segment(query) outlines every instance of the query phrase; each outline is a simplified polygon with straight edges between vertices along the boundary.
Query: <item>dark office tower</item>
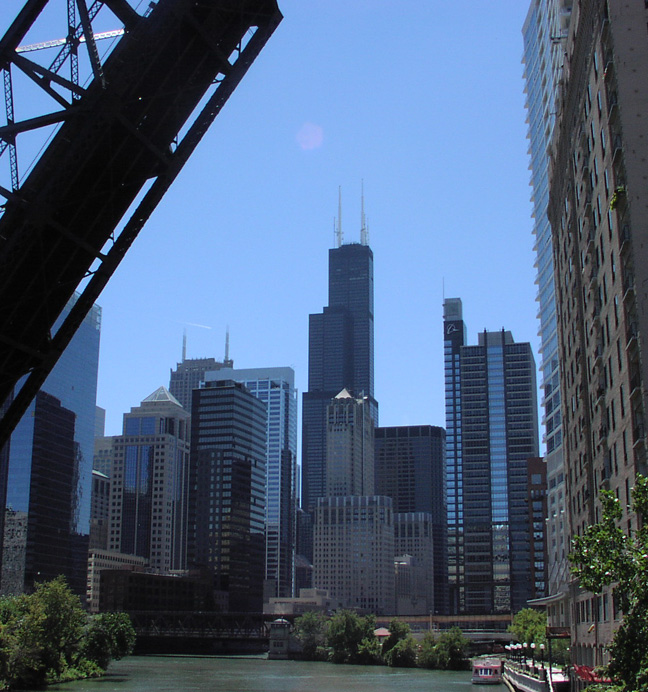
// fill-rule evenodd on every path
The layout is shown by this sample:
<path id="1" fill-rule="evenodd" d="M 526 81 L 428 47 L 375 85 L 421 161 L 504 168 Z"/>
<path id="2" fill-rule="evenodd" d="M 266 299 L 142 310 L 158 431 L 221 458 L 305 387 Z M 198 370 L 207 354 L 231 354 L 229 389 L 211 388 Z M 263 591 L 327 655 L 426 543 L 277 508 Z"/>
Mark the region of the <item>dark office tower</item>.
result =
<path id="1" fill-rule="evenodd" d="M 111 516 L 109 550 L 146 558 L 152 571 L 163 574 L 186 567 L 187 482 L 189 447 L 189 415 L 165 387 L 161 387 L 124 415 L 122 435 L 113 437 L 113 456 L 111 482 Z M 99 442 L 95 451 L 101 450 Z"/>
<path id="2" fill-rule="evenodd" d="M 205 381 L 232 380 L 243 383 L 253 394 L 267 405 L 266 513 L 266 591 L 272 597 L 290 597 L 294 595 L 294 565 L 296 522 L 297 446 L 297 394 L 294 385 L 294 370 L 288 367 L 238 369 L 226 368 L 206 374 Z"/>
<path id="3" fill-rule="evenodd" d="M 230 612 L 262 612 L 265 552 L 266 412 L 266 405 L 240 383 L 225 380 L 208 382 L 204 389 L 194 390 L 191 441 L 189 517 L 188 526 L 188 560 L 190 566 L 205 568 L 213 575 L 215 590 L 226 596 Z"/>
<path id="4" fill-rule="evenodd" d="M 85 597 L 88 542 L 89 538 L 93 451 L 96 411 L 96 396 L 101 310 L 98 306 L 93 306 L 13 433 L 3 452 L 7 461 L 5 495 L 6 502 L 1 593 L 6 594 L 30 591 L 34 581 L 64 574 L 77 594 Z M 74 303 L 75 298 L 68 303 L 56 326 L 66 317 Z"/>
<path id="5" fill-rule="evenodd" d="M 311 314 L 309 318 L 309 362 L 308 391 L 303 394 L 302 423 L 302 507 L 312 510 L 318 498 L 325 496 L 326 468 L 326 430 L 327 408 L 333 398 L 346 388 L 354 396 L 368 398 L 374 424 L 378 423 L 378 405 L 374 398 L 374 363 L 373 254 L 363 233 L 364 244 L 348 244 L 329 250 L 329 305 L 319 314 Z"/>
<path id="6" fill-rule="evenodd" d="M 434 611 L 443 615 L 448 610 L 447 581 L 447 528 L 446 505 L 446 436 L 444 428 L 427 425 L 418 426 L 380 427 L 375 429 L 375 494 L 392 498 L 395 514 L 428 512 L 431 534 L 433 538 L 434 568 Z"/>
<path id="7" fill-rule="evenodd" d="M 447 299 L 444 304 L 444 345 L 446 396 L 449 585 L 451 610 L 456 613 L 505 613 L 521 610 L 532 595 L 531 534 L 528 518 L 528 459 L 538 456 L 538 426 L 534 360 L 529 343 L 515 344 L 510 331 L 482 332 L 477 346 L 464 345 L 465 333 L 460 299 Z"/>

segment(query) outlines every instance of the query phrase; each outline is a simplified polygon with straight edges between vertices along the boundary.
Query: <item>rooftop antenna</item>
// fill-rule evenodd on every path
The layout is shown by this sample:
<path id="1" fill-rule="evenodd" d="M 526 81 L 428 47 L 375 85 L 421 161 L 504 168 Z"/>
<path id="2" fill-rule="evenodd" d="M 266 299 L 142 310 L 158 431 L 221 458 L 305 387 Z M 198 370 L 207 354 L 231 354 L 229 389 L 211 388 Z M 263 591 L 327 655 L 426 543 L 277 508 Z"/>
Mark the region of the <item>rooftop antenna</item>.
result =
<path id="1" fill-rule="evenodd" d="M 229 329 L 229 325 L 227 325 L 226 330 L 225 344 L 225 348 L 224 365 L 230 367 L 232 364 L 229 357 L 229 342 L 230 338 Z"/>
<path id="2" fill-rule="evenodd" d="M 338 214 L 336 234 L 336 245 L 338 248 L 341 247 L 343 241 L 342 220 L 342 211 L 341 190 L 341 186 L 339 186 Z"/>
<path id="3" fill-rule="evenodd" d="M 185 362 L 186 358 L 186 350 L 187 340 L 186 327 L 183 331 L 183 335 L 182 356 L 182 362 Z"/>
<path id="4" fill-rule="evenodd" d="M 364 206 L 364 182 L 362 179 L 361 186 L 361 245 L 368 245 L 368 227 L 366 221 Z"/>

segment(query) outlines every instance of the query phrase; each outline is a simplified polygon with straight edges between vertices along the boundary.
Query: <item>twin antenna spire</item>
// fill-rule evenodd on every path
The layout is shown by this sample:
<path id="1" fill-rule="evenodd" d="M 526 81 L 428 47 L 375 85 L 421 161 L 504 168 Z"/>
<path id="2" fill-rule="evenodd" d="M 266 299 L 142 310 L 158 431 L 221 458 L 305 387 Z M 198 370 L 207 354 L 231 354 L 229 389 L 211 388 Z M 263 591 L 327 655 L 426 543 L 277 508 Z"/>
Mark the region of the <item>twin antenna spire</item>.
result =
<path id="1" fill-rule="evenodd" d="M 229 324 L 226 328 L 225 343 L 225 354 L 223 362 L 224 366 L 232 368 L 233 366 L 233 362 L 230 358 L 229 354 L 230 348 L 230 339 Z M 182 358 L 182 362 L 184 362 L 188 359 L 186 357 L 187 347 L 187 333 L 185 328 L 183 331 Z"/>
<path id="2" fill-rule="evenodd" d="M 366 219 L 364 205 L 364 183 L 362 180 L 361 195 L 361 216 L 360 243 L 363 245 L 369 245 L 369 231 Z M 334 229 L 336 240 L 336 247 L 340 247 L 343 243 L 342 216 L 342 209 L 341 186 L 339 188 L 338 211 L 337 219 L 334 219 Z"/>

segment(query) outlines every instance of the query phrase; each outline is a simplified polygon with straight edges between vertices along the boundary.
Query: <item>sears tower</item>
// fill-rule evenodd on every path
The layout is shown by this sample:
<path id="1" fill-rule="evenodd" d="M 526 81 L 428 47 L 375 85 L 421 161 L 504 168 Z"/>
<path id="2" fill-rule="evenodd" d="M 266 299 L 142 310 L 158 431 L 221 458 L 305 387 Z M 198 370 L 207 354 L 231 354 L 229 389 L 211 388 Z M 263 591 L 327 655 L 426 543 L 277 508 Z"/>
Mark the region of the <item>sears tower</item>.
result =
<path id="1" fill-rule="evenodd" d="M 340 220 L 337 229 L 337 247 L 329 250 L 329 277 L 328 306 L 324 307 L 323 312 L 309 315 L 309 357 L 308 390 L 303 396 L 302 429 L 302 507 L 307 510 L 312 509 L 318 498 L 325 496 L 326 458 L 326 425 L 327 405 L 345 388 L 356 397 L 368 396 L 373 423 L 378 425 L 378 405 L 374 398 L 374 320 L 373 297 L 373 253 L 368 244 L 367 231 L 363 209 L 361 227 L 361 243 L 343 244 Z"/>

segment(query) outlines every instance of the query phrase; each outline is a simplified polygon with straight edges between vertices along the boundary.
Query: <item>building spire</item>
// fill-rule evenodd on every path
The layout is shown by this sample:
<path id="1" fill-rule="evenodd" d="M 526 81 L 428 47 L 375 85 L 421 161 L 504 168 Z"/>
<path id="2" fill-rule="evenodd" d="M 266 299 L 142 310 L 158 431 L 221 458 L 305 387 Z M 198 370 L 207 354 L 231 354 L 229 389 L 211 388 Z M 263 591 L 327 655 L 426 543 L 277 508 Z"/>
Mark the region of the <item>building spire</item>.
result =
<path id="1" fill-rule="evenodd" d="M 233 363 L 230 359 L 229 355 L 230 335 L 229 328 L 228 324 L 226 328 L 225 345 L 225 352 L 223 364 L 227 367 L 232 367 Z"/>
<path id="2" fill-rule="evenodd" d="M 186 327 L 183 331 L 183 335 L 182 356 L 182 362 L 184 363 L 186 359 L 186 352 L 187 340 Z"/>
<path id="3" fill-rule="evenodd" d="M 364 180 L 362 180 L 361 185 L 361 227 L 360 232 L 362 245 L 368 245 L 368 225 L 367 225 L 364 207 Z"/>
<path id="4" fill-rule="evenodd" d="M 343 242 L 342 219 L 342 209 L 341 190 L 341 186 L 339 186 L 338 214 L 337 222 L 336 235 L 336 245 L 339 249 Z"/>

